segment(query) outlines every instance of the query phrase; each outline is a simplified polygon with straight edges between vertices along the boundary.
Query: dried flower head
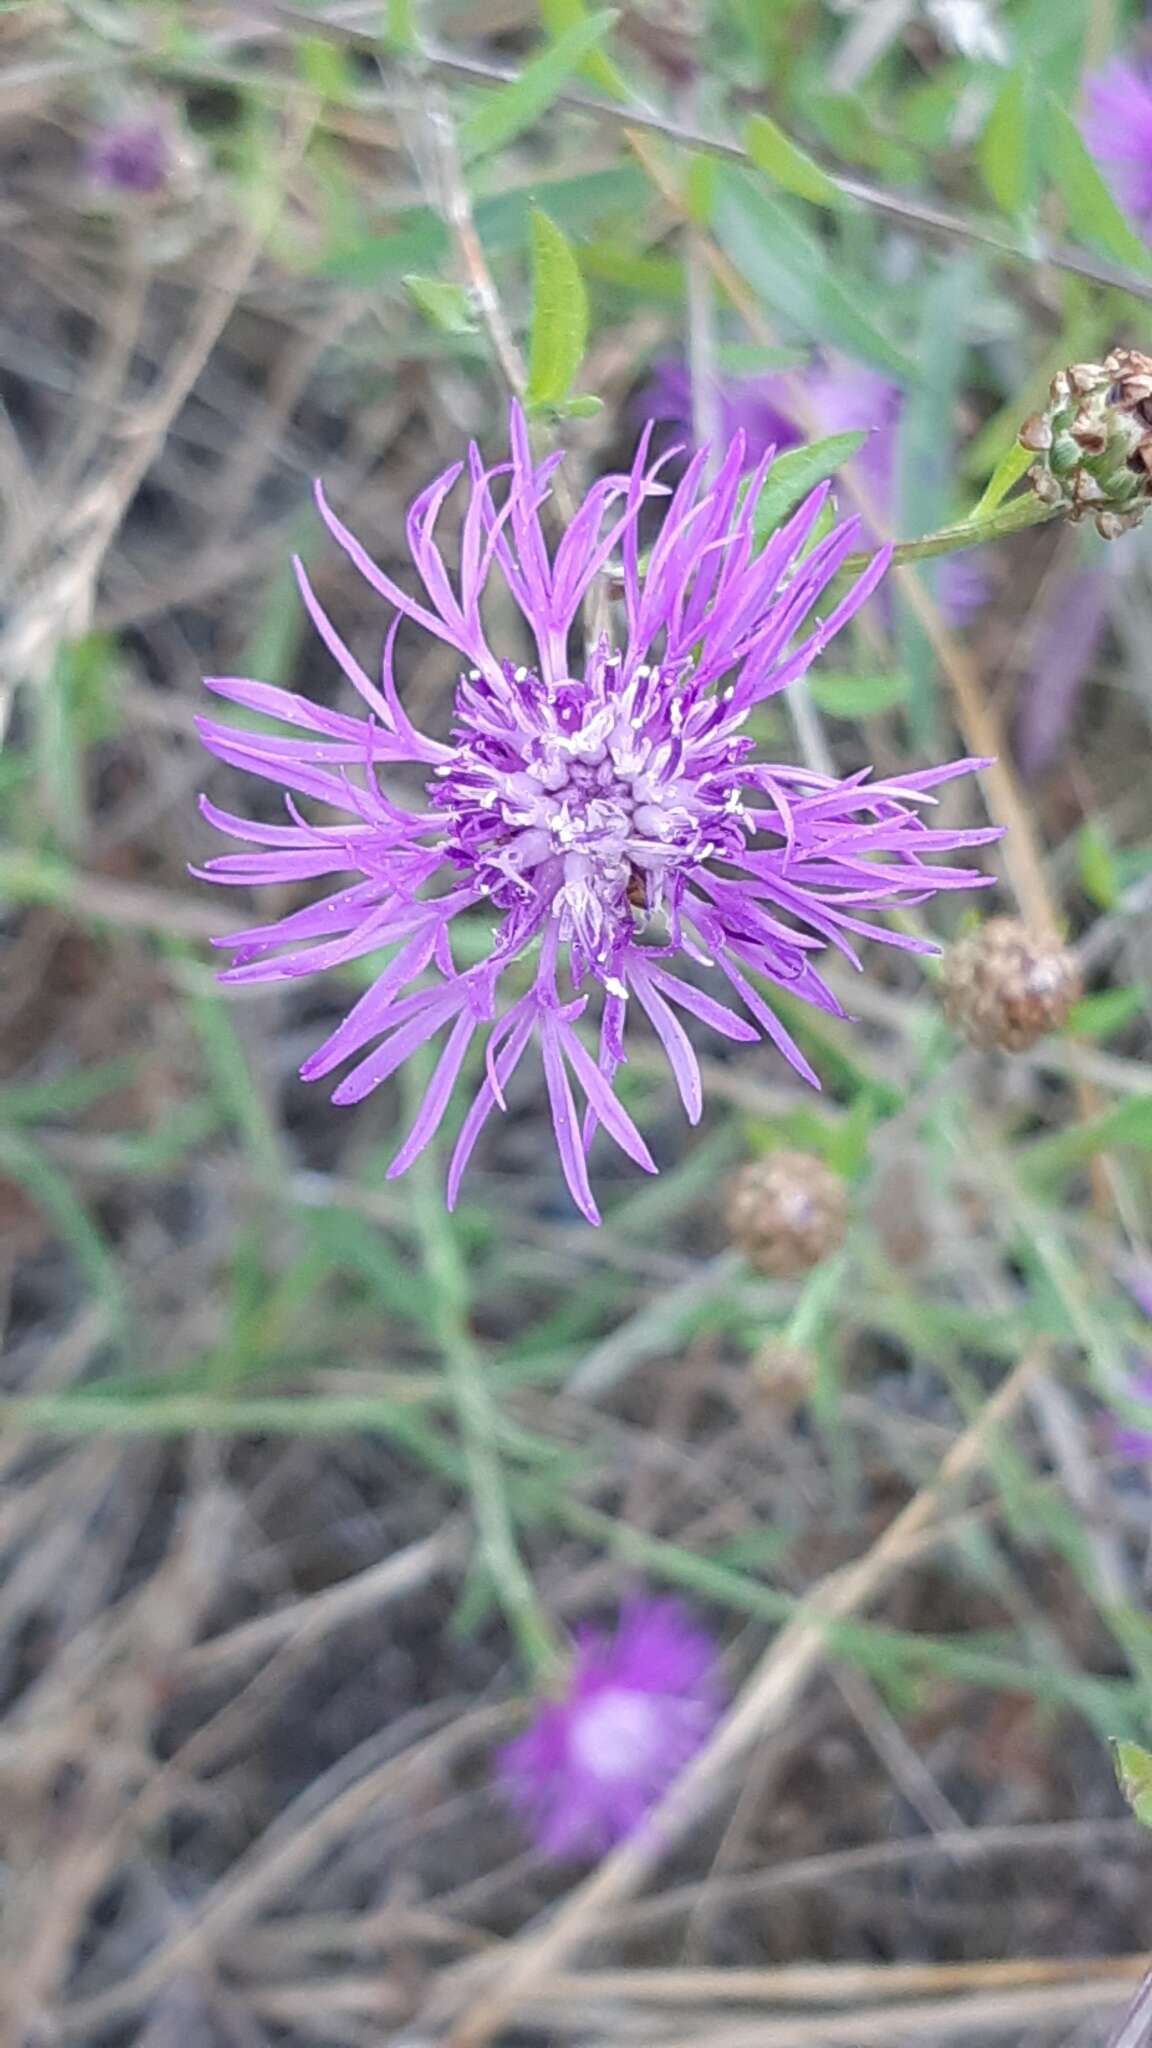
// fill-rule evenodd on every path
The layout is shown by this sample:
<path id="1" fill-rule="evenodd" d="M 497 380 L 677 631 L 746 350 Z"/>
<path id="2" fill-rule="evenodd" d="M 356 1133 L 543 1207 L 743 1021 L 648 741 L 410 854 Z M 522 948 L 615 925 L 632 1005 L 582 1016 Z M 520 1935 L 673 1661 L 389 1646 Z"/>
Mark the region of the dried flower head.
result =
<path id="1" fill-rule="evenodd" d="M 1118 58 L 1085 82 L 1086 111 L 1082 129 L 1090 151 L 1107 171 L 1117 199 L 1146 235 L 1152 228 L 1152 67 Z"/>
<path id="2" fill-rule="evenodd" d="M 1058 373 L 1051 382 L 1049 407 L 1028 419 L 1018 434 L 1021 445 L 1041 457 L 1028 474 L 1036 493 L 1044 503 L 1067 506 L 1074 521 L 1092 513 L 1099 533 L 1110 539 L 1141 523 L 1152 497 L 1152 358 L 1136 350 L 1114 349 L 1101 364 L 1077 363 Z"/>
<path id="3" fill-rule="evenodd" d="M 1083 987 L 1076 957 L 1051 934 L 1035 934 L 1016 919 L 1001 917 L 991 920 L 947 950 L 942 977 L 945 1011 L 951 1021 L 975 1047 L 1021 1052 L 1064 1024 Z"/>
<path id="4" fill-rule="evenodd" d="M 664 490 L 642 444 L 630 473 L 598 480 L 550 555 L 539 518 L 560 455 L 534 460 L 523 416 L 513 411 L 511 460 L 489 470 L 472 448 L 455 584 L 436 540 L 437 518 L 465 466 L 457 463 L 416 498 L 408 518 L 408 543 L 426 595 L 417 599 L 377 566 L 317 493 L 328 531 L 393 613 L 377 686 L 341 638 L 297 564 L 302 599 L 324 644 L 368 709 L 358 718 L 247 678 L 210 678 L 214 693 L 296 730 L 284 737 L 201 720 L 204 743 L 222 760 L 285 788 L 288 822 L 270 824 L 202 805 L 210 822 L 257 849 L 211 861 L 211 879 L 240 887 L 345 877 L 323 900 L 224 939 L 237 956 L 225 979 L 242 983 L 291 979 L 391 948 L 377 979 L 301 1071 L 312 1080 L 354 1060 L 333 1100 L 357 1103 L 442 1031 L 448 1037 L 417 1118 L 390 1171 L 403 1173 L 437 1132 L 473 1038 L 487 1038 L 483 1075 L 448 1169 L 450 1202 L 478 1138 L 532 1039 L 538 1039 L 560 1160 L 576 1206 L 595 1223 L 586 1152 L 598 1124 L 642 1169 L 656 1171 L 644 1139 L 613 1091 L 629 1006 L 641 1010 L 664 1048 L 689 1120 L 701 1116 L 701 1071 L 679 1012 L 735 1041 L 767 1036 L 801 1076 L 818 1086 L 812 1067 L 766 998 L 764 983 L 836 1016 L 844 1013 L 814 962 L 831 945 L 859 966 L 854 942 L 870 937 L 919 953 L 934 947 L 876 924 L 874 913 L 984 880 L 967 866 L 930 866 L 930 856 L 986 844 L 996 829 L 933 830 L 922 815 L 939 786 L 977 765 L 968 760 L 872 782 L 866 769 L 841 779 L 757 758 L 747 725 L 754 708 L 801 676 L 879 583 L 883 556 L 808 630 L 803 624 L 859 539 L 852 520 L 812 543 L 827 491 L 818 490 L 762 548 L 754 530 L 767 459 L 746 482 L 739 436 L 711 482 L 699 453 L 671 493 L 642 568 L 638 527 L 645 505 Z M 457 651 L 463 662 L 447 739 L 417 733 L 396 691 L 393 650 L 402 619 Z M 576 653 L 574 622 L 597 577 L 617 560 L 624 598 L 619 635 Z M 490 646 L 481 612 L 486 585 L 500 576 L 534 642 L 531 654 Z M 452 934 L 471 912 L 491 930 L 486 958 L 458 965 Z M 743 1006 L 739 1013 L 672 965 L 708 969 Z M 576 1027 L 600 998 L 598 1058 Z M 321 806 L 314 822 L 297 799 Z"/>
<path id="5" fill-rule="evenodd" d="M 544 1853 L 559 1858 L 596 1856 L 636 1831 L 714 1729 L 723 1707 L 716 1646 L 675 1599 L 639 1598 L 622 1610 L 614 1637 L 595 1630 L 579 1630 L 562 1694 L 541 1704 L 529 1728 L 500 1754 L 499 1774 L 506 1792 Z"/>
<path id="6" fill-rule="evenodd" d="M 839 1249 L 847 1232 L 848 1192 L 845 1183 L 819 1156 L 783 1149 L 747 1163 L 734 1175 L 729 1188 L 726 1214 L 730 1238 L 756 1271 L 778 1278 L 796 1278 Z"/>

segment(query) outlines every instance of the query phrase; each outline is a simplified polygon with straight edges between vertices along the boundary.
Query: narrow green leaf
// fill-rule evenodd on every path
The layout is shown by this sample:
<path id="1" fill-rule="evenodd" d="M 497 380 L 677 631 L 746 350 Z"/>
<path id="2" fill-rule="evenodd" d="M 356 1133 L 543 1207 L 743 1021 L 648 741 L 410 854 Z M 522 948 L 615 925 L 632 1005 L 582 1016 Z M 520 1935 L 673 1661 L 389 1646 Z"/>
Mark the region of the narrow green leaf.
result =
<path id="1" fill-rule="evenodd" d="M 347 52 L 337 44 L 323 37 L 310 35 L 300 38 L 295 45 L 296 62 L 303 78 L 324 100 L 333 105 L 345 105 L 355 94 L 356 78 Z"/>
<path id="2" fill-rule="evenodd" d="M 744 133 L 745 147 L 753 162 L 785 190 L 818 205 L 834 207 L 843 203 L 843 196 L 835 181 L 782 130 L 765 113 L 754 113 L 747 122 Z"/>
<path id="3" fill-rule="evenodd" d="M 991 197 L 1004 213 L 1015 219 L 1025 208 L 1031 196 L 1032 176 L 1029 127 L 1030 105 L 1029 80 L 1022 66 L 1010 72 L 996 97 L 979 144 L 978 159 L 982 178 Z"/>
<path id="4" fill-rule="evenodd" d="M 594 47 L 584 57 L 580 67 L 585 75 L 609 97 L 626 101 L 632 97 L 626 77 L 601 49 Z M 542 23 L 552 36 L 558 39 L 588 19 L 588 10 L 584 0 L 540 0 L 540 12 Z"/>
<path id="5" fill-rule="evenodd" d="M 414 0 L 387 0 L 385 38 L 388 44 L 394 49 L 411 53 L 417 46 Z"/>
<path id="6" fill-rule="evenodd" d="M 472 314 L 469 293 L 459 285 L 410 272 L 404 279 L 404 283 L 415 304 L 442 332 L 455 335 L 471 334 L 477 330 Z"/>
<path id="7" fill-rule="evenodd" d="M 856 719 L 886 712 L 907 701 L 911 693 L 911 679 L 897 670 L 868 674 L 832 672 L 814 669 L 809 676 L 810 693 L 817 707 L 829 715 L 849 719 Z"/>
<path id="8" fill-rule="evenodd" d="M 783 196 L 770 192 L 754 174 L 719 165 L 712 223 L 718 242 L 768 308 L 791 322 L 804 337 L 866 361 L 903 383 L 916 377 L 913 363 L 878 326 L 866 310 L 876 299 L 875 291 L 840 262 L 834 271 L 824 244 L 801 224 Z"/>
<path id="9" fill-rule="evenodd" d="M 459 143 L 465 161 L 495 152 L 541 118 L 571 75 L 606 38 L 618 16 L 613 11 L 603 10 L 574 20 L 540 56 L 527 63 L 514 81 L 486 99 L 460 124 Z"/>
<path id="10" fill-rule="evenodd" d="M 1107 910 L 1114 908 L 1121 892 L 1121 882 L 1113 850 L 1105 833 L 1094 823 L 1088 822 L 1081 830 L 1078 845 L 1078 856 L 1080 880 L 1085 893 L 1098 909 Z"/>
<path id="11" fill-rule="evenodd" d="M 1152 252 L 1121 211 L 1086 147 L 1074 119 L 1054 93 L 1048 96 L 1042 128 L 1045 165 L 1063 200 L 1073 233 L 1089 246 L 1146 275 L 1152 272 Z"/>
<path id="12" fill-rule="evenodd" d="M 1028 1143 L 1021 1153 L 1022 1172 L 1029 1186 L 1036 1186 L 1078 1169 L 1098 1153 L 1124 1146 L 1144 1152 L 1152 1150 L 1152 1097 L 1143 1095 L 1129 1098 L 1096 1117 Z"/>
<path id="13" fill-rule="evenodd" d="M 1145 1826 L 1152 1827 L 1152 1754 L 1134 1742 L 1119 1740 L 1112 1743 L 1113 1758 L 1118 1784 L 1135 1817 Z"/>
<path id="14" fill-rule="evenodd" d="M 865 430 L 833 435 L 784 452 L 773 463 L 756 507 L 755 531 L 758 544 L 764 544 L 800 500 L 837 471 L 860 450 L 869 437 Z"/>
<path id="15" fill-rule="evenodd" d="M 533 306 L 526 399 L 529 411 L 545 409 L 567 398 L 583 357 L 588 327 L 587 297 L 581 272 L 566 237 L 552 219 L 539 208 L 531 209 L 531 229 L 533 253 Z"/>
<path id="16" fill-rule="evenodd" d="M 682 306 L 684 290 L 683 263 L 672 255 L 655 255 L 632 247 L 626 239 L 620 237 L 581 244 L 581 266 L 585 275 L 630 292 Z"/>
<path id="17" fill-rule="evenodd" d="M 969 517 L 969 523 L 974 523 L 988 517 L 996 510 L 1012 488 L 1023 476 L 1034 460 L 1034 454 L 1015 441 L 997 463 L 983 494 Z"/>
<path id="18" fill-rule="evenodd" d="M 689 159 L 687 175 L 683 185 L 683 196 L 688 216 L 699 225 L 707 225 L 711 218 L 717 187 L 717 160 L 703 152 L 696 152 Z"/>
<path id="19" fill-rule="evenodd" d="M 604 402 L 599 396 L 592 394 L 582 394 L 560 402 L 555 409 L 562 418 L 580 419 L 594 417 L 602 411 Z"/>
<path id="20" fill-rule="evenodd" d="M 1096 992 L 1081 999 L 1070 1012 L 1065 1029 L 1069 1034 L 1097 1042 L 1104 1042 L 1142 1014 L 1146 993 L 1138 986 L 1130 985 Z"/>
<path id="21" fill-rule="evenodd" d="M 129 1312 L 121 1273 L 111 1249 L 74 1189 L 69 1178 L 29 1137 L 11 1129 L 0 1131 L 0 1170 L 22 1186 L 41 1210 L 69 1250 L 88 1287 L 104 1302 L 112 1325 L 122 1337 L 127 1331 Z"/>

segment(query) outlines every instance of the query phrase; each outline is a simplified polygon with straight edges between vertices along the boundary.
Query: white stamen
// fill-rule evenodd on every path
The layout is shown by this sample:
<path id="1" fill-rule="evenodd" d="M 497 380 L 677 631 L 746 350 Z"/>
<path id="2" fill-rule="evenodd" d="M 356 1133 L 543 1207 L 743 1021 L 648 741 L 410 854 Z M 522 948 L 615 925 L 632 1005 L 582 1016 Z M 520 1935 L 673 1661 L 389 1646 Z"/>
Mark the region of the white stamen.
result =
<path id="1" fill-rule="evenodd" d="M 659 1706 L 654 1698 L 621 1688 L 609 1689 L 588 1701 L 573 1716 L 570 1732 L 570 1745 L 574 1760 L 594 1777 L 607 1782 L 622 1781 L 643 1773 L 660 1744 Z"/>

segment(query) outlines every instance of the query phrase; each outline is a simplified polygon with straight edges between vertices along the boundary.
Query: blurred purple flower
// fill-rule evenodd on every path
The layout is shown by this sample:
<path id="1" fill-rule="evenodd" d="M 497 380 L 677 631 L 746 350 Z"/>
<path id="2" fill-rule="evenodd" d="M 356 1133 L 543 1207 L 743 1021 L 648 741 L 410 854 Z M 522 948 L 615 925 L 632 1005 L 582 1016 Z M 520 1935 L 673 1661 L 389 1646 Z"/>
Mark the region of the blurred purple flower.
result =
<path id="1" fill-rule="evenodd" d="M 1108 1436 L 1111 1448 L 1118 1456 L 1135 1461 L 1152 1460 L 1152 1364 L 1144 1364 L 1137 1368 L 1127 1379 L 1120 1390 L 1125 1399 L 1148 1408 L 1149 1418 L 1146 1426 L 1125 1420 L 1114 1414 L 1107 1418 Z"/>
<path id="2" fill-rule="evenodd" d="M 545 1854 L 558 1858 L 595 1857 L 636 1831 L 715 1728 L 724 1706 L 716 1646 L 675 1599 L 639 1598 L 622 1610 L 614 1637 L 589 1629 L 578 1631 L 563 1696 L 543 1702 L 529 1728 L 500 1754 L 499 1773 L 503 1788 Z"/>
<path id="3" fill-rule="evenodd" d="M 1042 774 L 1055 758 L 1072 724 L 1079 694 L 1107 630 L 1111 578 L 1103 565 L 1084 567 L 1056 580 L 1036 607 L 1029 661 L 1017 731 L 1017 750 L 1021 769 L 1028 779 Z"/>
<path id="4" fill-rule="evenodd" d="M 702 1115 L 700 1068 L 678 1010 L 736 1041 L 766 1035 L 804 1079 L 819 1086 L 811 1066 L 756 984 L 758 977 L 836 1017 L 846 1014 L 812 962 L 830 944 L 859 966 L 853 940 L 871 937 L 917 953 L 933 947 L 873 923 L 871 914 L 986 880 L 965 866 L 930 867 L 924 857 L 988 843 L 996 829 L 930 830 L 919 813 L 940 786 L 974 767 L 966 760 L 871 783 L 867 769 L 841 779 L 754 758 L 749 714 L 804 673 L 877 586 L 887 562 L 883 553 L 803 638 L 804 622 L 860 539 L 851 520 L 808 547 L 828 492 L 822 486 L 761 549 L 754 520 L 768 460 L 748 480 L 739 436 L 709 484 L 702 453 L 687 465 L 641 567 L 639 527 L 645 505 L 664 490 L 642 442 L 631 472 L 596 481 L 550 557 L 539 518 L 561 455 L 534 461 L 523 414 L 513 409 L 511 460 L 488 470 L 472 446 L 455 588 L 434 536 L 444 501 L 466 468 L 458 462 L 421 493 L 408 513 L 408 542 L 426 597 L 413 598 L 377 566 L 317 493 L 321 513 L 335 541 L 394 612 L 378 688 L 345 645 L 296 565 L 303 601 L 324 644 L 369 710 L 357 718 L 247 678 L 209 678 L 215 694 L 298 730 L 291 738 L 200 720 L 203 741 L 223 761 L 285 787 L 289 823 L 248 822 L 204 801 L 204 815 L 221 830 L 260 849 L 213 859 L 207 875 L 223 884 L 288 886 L 330 875 L 355 876 L 317 904 L 221 940 L 237 957 L 224 979 L 242 983 L 297 978 L 392 946 L 393 958 L 301 1072 L 311 1081 L 354 1059 L 333 1100 L 357 1103 L 442 1030 L 449 1036 L 416 1119 L 389 1172 L 402 1174 L 438 1131 L 472 1038 L 487 1034 L 485 1076 L 465 1118 L 448 1173 L 450 1204 L 478 1137 L 533 1037 L 538 1038 L 560 1159 L 574 1202 L 598 1222 L 585 1156 L 598 1122 L 635 1164 L 657 1170 L 640 1133 L 612 1090 L 631 998 L 660 1038 L 690 1121 Z M 392 669 L 396 631 L 405 617 L 464 658 L 448 742 L 417 733 L 398 697 Z M 626 632 L 574 660 L 573 631 L 584 600 L 607 565 L 618 562 Z M 481 599 L 497 573 L 536 643 L 529 666 L 490 648 Z M 451 944 L 454 919 L 477 908 L 491 921 L 492 947 L 483 962 L 458 969 Z M 671 969 L 673 958 L 712 968 L 748 1012 L 743 1016 Z M 422 786 L 414 809 L 380 785 L 379 767 L 406 763 Z M 603 998 L 598 1061 L 575 1029 L 596 988 Z M 516 962 L 519 991 L 498 1016 L 501 977 Z M 298 796 L 325 807 L 315 824 L 300 813 Z M 588 1104 L 581 1125 L 571 1076 Z"/>
<path id="5" fill-rule="evenodd" d="M 754 376 L 722 378 L 718 385 L 721 436 L 725 445 L 743 431 L 750 461 L 772 446 L 782 453 L 810 437 L 793 416 L 796 375 L 802 375 L 806 394 L 821 435 L 867 431 L 869 437 L 854 459 L 861 480 L 885 523 L 896 514 L 898 437 L 904 401 L 901 389 L 875 369 L 831 356 L 804 373 L 769 372 Z M 985 602 L 989 589 L 983 549 L 946 557 L 932 568 L 941 605 L 954 625 L 963 625 Z M 644 416 L 673 425 L 690 440 L 693 428 L 692 382 L 687 365 L 677 358 L 663 358 L 654 365 L 652 377 L 638 397 Z M 867 545 L 876 544 L 877 537 L 864 528 Z"/>
<path id="6" fill-rule="evenodd" d="M 160 191 L 169 179 L 172 162 L 172 137 L 168 123 L 159 116 L 143 115 L 109 122 L 91 137 L 85 153 L 85 174 L 90 184 L 99 190 L 115 193 L 150 196 Z"/>
<path id="7" fill-rule="evenodd" d="M 716 391 L 721 443 L 727 447 L 742 432 L 749 458 L 755 460 L 771 445 L 781 452 L 800 443 L 804 435 L 784 409 L 781 380 L 775 373 L 748 377 L 731 377 L 718 380 Z M 640 426 L 650 420 L 674 428 L 676 440 L 691 439 L 693 430 L 692 376 L 684 360 L 668 356 L 653 363 L 651 378 L 639 393 L 633 410 Z"/>
<path id="8" fill-rule="evenodd" d="M 1152 66 L 1117 58 L 1086 82 L 1086 108 L 1082 123 L 1084 136 L 1090 151 L 1109 174 L 1111 186 L 1119 202 L 1146 234 L 1152 230 Z"/>

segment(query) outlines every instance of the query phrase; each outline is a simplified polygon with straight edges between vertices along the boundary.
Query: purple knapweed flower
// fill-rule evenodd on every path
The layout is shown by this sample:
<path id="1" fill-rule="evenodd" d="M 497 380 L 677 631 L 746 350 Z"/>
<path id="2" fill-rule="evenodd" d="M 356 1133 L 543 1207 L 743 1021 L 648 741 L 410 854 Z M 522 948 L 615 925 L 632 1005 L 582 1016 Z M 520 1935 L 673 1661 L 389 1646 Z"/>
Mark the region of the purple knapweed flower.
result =
<path id="1" fill-rule="evenodd" d="M 90 138 L 84 157 L 85 174 L 90 185 L 98 191 L 128 195 L 153 196 L 164 188 L 170 176 L 173 158 L 173 139 L 169 123 L 158 115 L 144 114 L 110 121 Z"/>
<path id="2" fill-rule="evenodd" d="M 1089 149 L 1107 174 L 1118 202 L 1146 234 L 1152 231 L 1152 65 L 1117 58 L 1086 82 L 1083 133 Z"/>
<path id="3" fill-rule="evenodd" d="M 707 1740 L 719 1719 L 724 1705 L 716 1646 L 675 1599 L 641 1598 L 622 1609 L 614 1637 L 589 1628 L 578 1632 L 562 1696 L 543 1702 L 529 1728 L 500 1753 L 499 1776 L 506 1793 L 544 1853 L 557 1858 L 595 1857 L 639 1829 L 672 1783 Z"/>
<path id="4" fill-rule="evenodd" d="M 321 639 L 368 709 L 354 718 L 253 680 L 210 678 L 215 694 L 298 730 L 284 738 L 201 720 L 205 744 L 225 762 L 284 786 L 290 822 L 245 821 L 204 801 L 204 814 L 220 829 L 261 849 L 211 861 L 207 873 L 220 883 L 291 885 L 330 875 L 355 876 L 317 903 L 221 940 L 237 957 L 224 979 L 244 983 L 295 978 L 390 947 L 393 954 L 369 989 L 301 1071 L 311 1081 L 354 1059 L 333 1100 L 357 1103 L 441 1031 L 449 1034 L 417 1117 L 389 1172 L 402 1174 L 435 1135 L 474 1036 L 486 1035 L 484 1076 L 464 1121 L 448 1173 L 450 1204 L 478 1137 L 533 1037 L 538 1040 L 562 1168 L 577 1207 L 596 1222 L 585 1156 L 597 1123 L 646 1171 L 656 1170 L 644 1140 L 613 1091 L 628 1006 L 641 1009 L 663 1046 L 690 1121 L 701 1116 L 701 1070 L 678 1011 L 735 1041 L 767 1036 L 813 1086 L 816 1075 L 757 984 L 767 982 L 835 1016 L 845 1015 L 812 958 L 833 945 L 859 966 L 852 941 L 865 936 L 921 953 L 932 946 L 876 925 L 871 914 L 985 880 L 967 867 L 930 867 L 927 856 L 988 843 L 995 829 L 931 830 L 921 814 L 938 787 L 979 764 L 965 761 L 873 782 L 867 769 L 841 779 L 755 758 L 749 715 L 808 669 L 881 580 L 883 554 L 809 631 L 803 624 L 859 539 L 851 520 L 809 545 L 827 495 L 823 486 L 758 550 L 754 515 L 768 460 L 743 487 L 744 449 L 738 436 L 711 483 L 697 454 L 666 501 L 663 520 L 642 565 L 638 530 L 643 508 L 663 488 L 642 444 L 631 471 L 596 481 L 550 556 L 539 519 L 560 454 L 534 461 L 523 416 L 513 411 L 511 460 L 489 469 L 471 448 L 455 584 L 435 540 L 438 517 L 465 465 L 456 463 L 418 496 L 408 516 L 408 543 L 427 596 L 416 599 L 379 568 L 317 493 L 331 535 L 393 612 L 377 687 L 343 642 L 297 563 L 301 596 Z M 395 634 L 405 618 L 463 658 L 448 739 L 417 733 L 394 685 Z M 609 564 L 618 569 L 622 629 L 577 656 L 572 641 L 582 603 Z M 480 601 L 498 576 L 536 643 L 528 658 L 489 644 Z M 480 964 L 456 964 L 454 922 L 475 910 L 491 925 L 491 948 Z M 674 969 L 672 962 L 707 968 L 742 1005 L 743 1015 Z M 602 999 L 598 1059 L 577 1030 L 594 994 Z M 301 796 L 325 807 L 314 823 L 297 806 Z M 406 768 L 408 795 L 380 777 Z M 588 1105 L 581 1121 L 572 1079 Z"/>
<path id="5" fill-rule="evenodd" d="M 868 438 L 854 459 L 857 473 L 882 521 L 891 522 L 897 514 L 899 433 L 904 403 L 903 390 L 880 372 L 838 356 L 827 356 L 805 372 L 773 372 L 718 379 L 717 390 L 720 438 L 725 446 L 742 431 L 749 459 L 756 459 L 770 446 L 783 453 L 810 437 L 795 416 L 797 382 L 802 381 L 806 402 L 822 436 L 866 431 Z M 987 601 L 989 584 L 983 549 L 948 556 L 929 567 L 943 609 L 953 625 L 963 625 Z M 678 358 L 662 358 L 653 365 L 652 377 L 639 396 L 646 417 L 676 428 L 679 435 L 691 438 L 693 427 L 692 383 L 688 366 Z M 864 527 L 865 544 L 878 544 L 877 537 Z"/>

